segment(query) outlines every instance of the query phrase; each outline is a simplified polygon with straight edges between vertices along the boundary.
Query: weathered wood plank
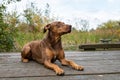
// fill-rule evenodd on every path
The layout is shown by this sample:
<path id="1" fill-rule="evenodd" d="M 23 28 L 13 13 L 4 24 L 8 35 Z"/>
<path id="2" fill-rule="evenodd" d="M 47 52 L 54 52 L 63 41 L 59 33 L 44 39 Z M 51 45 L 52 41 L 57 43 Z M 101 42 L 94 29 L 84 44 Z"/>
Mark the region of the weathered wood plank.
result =
<path id="1" fill-rule="evenodd" d="M 65 56 L 82 56 L 80 57 L 88 56 L 92 57 L 93 56 L 98 56 L 102 55 L 107 56 L 109 55 L 110 56 L 116 55 L 120 56 L 120 51 L 87 51 L 83 52 L 77 51 L 68 51 L 64 53 L 67 55 Z M 0 53 L 0 57 L 7 57 L 14 58 L 12 57 L 17 58 L 19 57 L 20 59 L 20 53 Z M 12 56 L 11 57 L 11 55 L 12 55 Z"/>
<path id="2" fill-rule="evenodd" d="M 96 75 L 76 75 L 62 76 L 50 76 L 40 77 L 39 76 L 37 77 L 32 76 L 34 77 L 22 77 L 14 78 L 16 77 L 10 78 L 0 78 L 0 80 L 120 80 L 120 74 L 105 74 L 103 75 L 100 74 Z"/>
<path id="3" fill-rule="evenodd" d="M 65 77 L 60 79 L 61 80 L 78 80 L 82 79 L 82 78 L 78 76 L 83 76 L 84 80 L 85 80 L 90 77 L 86 77 L 86 75 L 91 77 L 94 79 L 89 79 L 91 80 L 95 79 L 93 77 L 98 75 L 109 76 L 108 78 L 102 78 L 106 80 L 109 79 L 114 80 L 120 80 L 117 78 L 120 78 L 120 51 L 99 51 L 97 52 L 65 52 L 67 58 L 73 60 L 77 63 L 84 66 L 85 68 L 85 70 L 83 71 L 77 71 L 70 68 L 71 67 L 61 66 L 61 65 L 57 60 L 56 64 L 58 64 L 65 72 Z M 52 79 L 50 80 L 55 80 L 56 75 L 55 74 L 52 70 L 46 69 L 44 66 L 33 61 L 31 61 L 28 63 L 22 63 L 20 60 L 20 53 L 16 54 L 16 53 L 7 54 L 1 53 L 0 56 L 0 80 L 2 79 L 2 80 L 6 79 L 4 80 L 12 79 L 12 80 L 16 79 L 21 80 L 27 79 L 28 80 L 40 79 L 39 78 L 44 80 L 48 79 L 44 77 L 47 77 Z M 114 75 L 115 76 L 112 76 L 116 78 L 112 79 L 110 75 Z M 74 77 L 77 76 L 81 79 L 75 78 L 71 78 Z M 96 77 L 97 80 L 99 80 L 100 79 Z M 69 78 L 66 77 L 70 76 L 69 77 Z"/>
<path id="4" fill-rule="evenodd" d="M 98 48 L 108 49 L 109 48 L 120 48 L 120 43 L 100 43 L 96 44 L 85 44 L 79 45 L 79 49 L 90 50 L 90 49 L 94 50 Z"/>
<path id="5" fill-rule="evenodd" d="M 66 58 L 78 61 L 82 62 L 83 61 L 102 61 L 100 62 L 107 60 L 107 61 L 112 60 L 112 61 L 113 63 L 114 61 L 113 60 L 115 60 L 116 63 L 117 62 L 120 60 L 120 51 L 99 51 L 97 52 L 73 52 L 69 53 L 71 52 L 66 52 Z M 0 64 L 5 63 L 19 63 L 20 59 L 20 53 L 16 54 L 0 54 L 0 61 L 1 59 Z"/>
<path id="6" fill-rule="evenodd" d="M 0 70 L 0 77 L 16 77 L 20 76 L 18 77 L 31 76 L 48 76 L 55 75 L 55 73 L 51 70 L 44 68 L 43 65 L 41 65 L 36 63 L 32 63 L 30 64 L 35 64 L 33 65 L 29 65 L 30 63 L 27 64 L 23 63 L 25 64 L 20 64 L 25 66 L 19 67 L 19 65 L 12 65 L 15 67 L 10 66 L 8 67 L 4 67 L 9 65 L 4 65 Z M 64 66 L 60 66 L 60 64 L 58 64 L 61 68 L 65 70 L 66 75 L 73 75 L 77 74 L 75 75 L 83 74 L 81 75 L 86 74 L 87 76 L 87 74 L 91 75 L 89 74 L 109 74 L 120 73 L 120 65 L 108 65 L 110 66 L 106 65 L 92 66 L 85 66 L 84 65 L 85 69 L 84 71 L 78 71 L 74 70 L 69 67 Z"/>
<path id="7" fill-rule="evenodd" d="M 109 56 L 107 55 L 111 56 L 116 55 L 120 56 L 120 51 L 82 51 L 84 52 L 76 51 L 75 52 L 73 51 L 71 52 L 65 52 L 66 56 L 83 56 L 81 57 L 87 56 L 91 56 L 89 57 L 96 56 L 102 56 L 100 55 Z"/>

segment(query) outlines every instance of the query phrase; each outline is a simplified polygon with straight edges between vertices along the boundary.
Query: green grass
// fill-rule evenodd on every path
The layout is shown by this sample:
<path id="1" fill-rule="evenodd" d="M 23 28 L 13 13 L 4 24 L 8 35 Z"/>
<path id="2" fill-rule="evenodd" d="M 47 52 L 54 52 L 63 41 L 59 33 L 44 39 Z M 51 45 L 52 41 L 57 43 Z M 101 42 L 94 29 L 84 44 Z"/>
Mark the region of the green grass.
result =
<path id="1" fill-rule="evenodd" d="M 29 33 L 24 33 L 18 32 L 16 37 L 15 38 L 15 44 L 18 50 L 19 50 L 27 43 L 34 40 L 38 40 L 42 39 L 43 35 L 42 33 L 31 33 L 27 32 Z"/>
<path id="2" fill-rule="evenodd" d="M 62 36 L 62 44 L 64 49 L 67 50 L 79 50 L 78 47 L 80 44 L 91 43 L 99 43 L 99 41 L 102 37 L 101 38 L 101 34 L 99 34 L 87 32 L 72 31 L 71 33 L 67 34 Z M 35 40 L 39 40 L 41 39 L 46 35 L 41 32 L 34 33 L 28 32 L 24 33 L 22 32 L 18 32 L 16 37 L 15 38 L 15 44 L 17 51 L 20 51 L 25 44 L 29 42 Z"/>

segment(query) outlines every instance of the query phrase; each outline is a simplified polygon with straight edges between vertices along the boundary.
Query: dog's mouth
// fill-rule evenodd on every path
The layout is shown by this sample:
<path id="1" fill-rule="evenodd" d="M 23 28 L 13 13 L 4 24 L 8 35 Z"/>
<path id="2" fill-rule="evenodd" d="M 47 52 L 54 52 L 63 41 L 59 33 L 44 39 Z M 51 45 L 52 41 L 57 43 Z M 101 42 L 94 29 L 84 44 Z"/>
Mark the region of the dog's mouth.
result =
<path id="1" fill-rule="evenodd" d="M 71 32 L 71 28 L 69 28 L 67 32 L 70 33 Z"/>
<path id="2" fill-rule="evenodd" d="M 73 26 L 69 25 L 68 29 L 67 27 L 67 32 L 70 33 L 71 31 L 71 27 Z"/>
<path id="3" fill-rule="evenodd" d="M 67 28 L 64 33 L 63 31 L 62 34 L 66 34 L 71 32 L 71 28 Z"/>
<path id="4" fill-rule="evenodd" d="M 66 27 L 62 33 L 62 34 L 66 34 L 71 32 L 72 30 L 71 31 L 72 26 L 70 25 L 66 26 Z"/>

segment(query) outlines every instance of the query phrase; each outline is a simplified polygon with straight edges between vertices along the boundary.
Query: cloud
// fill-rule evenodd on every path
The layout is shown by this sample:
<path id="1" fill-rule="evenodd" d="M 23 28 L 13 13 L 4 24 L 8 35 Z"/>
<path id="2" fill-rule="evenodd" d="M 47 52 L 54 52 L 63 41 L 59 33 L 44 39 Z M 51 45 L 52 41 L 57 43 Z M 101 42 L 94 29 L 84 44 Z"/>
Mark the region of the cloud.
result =
<path id="1" fill-rule="evenodd" d="M 75 18 L 86 19 L 90 21 L 91 28 L 92 27 L 96 28 L 98 24 L 100 24 L 109 20 L 120 20 L 120 13 L 119 15 L 120 9 L 120 0 L 28 0 L 30 1 L 26 0 L 22 0 L 22 1 L 16 4 L 16 7 L 13 3 L 9 8 L 9 10 L 11 10 L 15 8 L 15 6 L 18 11 L 22 11 L 22 9 L 25 9 L 27 3 L 28 5 L 28 2 L 35 2 L 36 6 L 40 9 L 44 9 L 47 2 L 50 6 L 51 11 L 51 15 L 58 16 L 61 18 L 59 19 L 65 21 L 66 19 L 66 22 L 69 22 L 68 19 L 71 20 L 71 23 Z"/>
<path id="2" fill-rule="evenodd" d="M 103 10 L 104 11 L 100 10 L 102 11 L 93 12 L 87 11 L 76 11 L 72 13 L 69 14 L 71 15 L 67 15 L 67 12 L 65 16 L 65 13 L 62 17 L 62 14 L 61 16 L 63 20 L 64 21 L 72 24 L 73 26 L 74 24 L 74 23 L 75 19 L 74 21 L 75 18 L 80 19 L 88 20 L 89 22 L 89 26 L 90 24 L 89 29 L 93 28 L 97 28 L 98 26 L 99 25 L 110 20 L 120 20 L 120 16 L 119 12 L 107 12 Z M 69 22 L 67 21 L 70 20 Z"/>
<path id="3" fill-rule="evenodd" d="M 114 0 L 106 0 L 111 3 L 112 2 L 114 2 Z"/>
<path id="4" fill-rule="evenodd" d="M 120 0 L 106 0 L 110 3 L 113 3 L 120 2 Z"/>

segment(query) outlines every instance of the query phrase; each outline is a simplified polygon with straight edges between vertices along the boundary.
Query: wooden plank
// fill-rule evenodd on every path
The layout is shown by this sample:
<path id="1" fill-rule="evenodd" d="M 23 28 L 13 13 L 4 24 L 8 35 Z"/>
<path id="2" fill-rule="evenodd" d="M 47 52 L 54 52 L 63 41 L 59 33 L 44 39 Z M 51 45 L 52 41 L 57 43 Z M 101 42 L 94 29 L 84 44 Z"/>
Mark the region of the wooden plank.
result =
<path id="1" fill-rule="evenodd" d="M 75 61 L 84 65 L 88 64 L 89 65 L 97 65 L 97 63 L 100 64 L 105 64 L 109 65 L 113 64 L 114 65 L 118 65 L 119 63 L 120 58 L 120 54 L 117 50 L 118 53 L 115 53 L 115 51 L 112 51 L 112 53 L 108 52 L 110 53 L 103 53 L 103 54 L 99 52 L 99 54 L 92 53 L 94 54 L 91 53 L 93 52 L 83 53 L 79 52 L 81 53 L 74 53 L 72 54 L 70 53 L 66 54 L 70 56 L 66 56 L 67 58 Z M 20 62 L 20 54 L 15 54 L 12 56 L 5 54 L 2 56 L 0 56 L 0 61 L 1 59 L 0 63 L 3 64 L 3 63 L 6 64 L 13 63 L 11 64 L 15 63 L 19 64 Z M 6 58 L 3 57 L 7 56 L 6 57 Z M 91 61 L 91 63 L 88 62 Z"/>
<path id="2" fill-rule="evenodd" d="M 114 60 L 116 60 L 115 63 L 116 62 L 120 63 L 118 62 L 120 59 L 120 54 L 117 50 L 118 54 L 117 52 L 116 54 L 114 50 L 112 53 L 108 52 L 109 53 L 103 53 L 95 54 L 91 52 L 85 53 L 80 53 L 82 52 L 78 53 L 72 53 L 74 54 L 68 53 L 66 57 L 69 59 L 70 59 L 82 62 L 83 61 L 99 61 L 104 62 L 102 61 L 109 60 L 107 61 L 111 60 L 112 60 L 111 65 L 113 61 L 114 63 L 113 59 Z M 11 53 L 12 56 L 5 54 L 6 55 L 0 56 L 0 61 L 1 59 L 0 63 L 19 63 L 20 61 L 20 54 L 14 54 L 12 55 Z M 3 57 L 7 56 L 6 57 L 6 58 Z M 109 62 L 105 62 L 107 63 Z"/>
<path id="3" fill-rule="evenodd" d="M 65 52 L 66 56 L 78 56 L 79 55 L 83 57 L 84 56 L 94 56 L 99 55 L 97 56 L 102 55 L 107 55 L 105 56 L 110 55 L 108 56 L 112 55 L 111 56 L 115 55 L 119 55 L 120 57 L 120 50 L 116 51 L 82 51 L 84 52 L 78 51 L 67 51 Z M 20 59 L 20 53 L 0 53 L 0 57 L 5 57 L 14 58 L 12 57 L 17 58 L 19 57 Z M 12 56 L 11 57 L 11 55 L 12 55 Z"/>
<path id="4" fill-rule="evenodd" d="M 101 57 L 101 58 L 105 56 L 106 57 L 111 57 L 111 59 L 114 55 L 114 57 L 117 56 L 119 57 L 120 55 L 120 51 L 91 51 L 89 52 L 65 52 L 67 58 L 68 57 L 81 57 L 79 58 L 88 57 L 93 57 L 94 55 L 94 59 L 96 57 Z M 20 55 L 20 53 L 10 53 L 12 54 L 5 53 L 1 53 L 0 56 L 1 61 L 2 60 L 6 60 L 2 58 L 6 57 L 7 59 L 10 58 L 8 59 L 15 58 L 21 58 Z"/>
<path id="5" fill-rule="evenodd" d="M 18 77 L 33 76 L 52 76 L 56 74 L 51 70 L 44 68 L 43 65 L 38 64 L 33 62 L 28 63 L 26 64 L 27 63 L 16 65 L 13 64 L 14 67 L 7 65 L 2 66 L 0 69 L 0 77 Z M 86 75 L 90 74 L 88 75 L 93 74 L 109 74 L 120 73 L 120 65 L 103 65 L 89 66 L 85 66 L 84 65 L 85 69 L 84 71 L 77 71 L 72 69 L 72 68 L 64 66 L 60 66 L 60 65 L 61 64 L 57 63 L 63 70 L 64 68 L 65 74 L 66 75 L 85 75 L 86 73 Z M 33 65 L 28 65 L 31 64 Z"/>
<path id="6" fill-rule="evenodd" d="M 66 58 L 76 60 L 80 60 L 81 61 L 82 60 L 87 61 L 91 60 L 89 61 L 96 60 L 94 61 L 99 60 L 120 60 L 120 51 L 97 51 L 93 52 L 92 51 L 88 52 L 65 52 L 66 56 Z M 11 62 L 11 63 L 15 62 L 19 62 L 20 60 L 19 61 L 20 57 L 20 53 L 18 54 L 14 53 L 16 54 L 0 54 L 0 61 L 1 59 L 0 63 L 7 63 Z M 5 57 L 7 58 L 4 58 Z"/>
<path id="7" fill-rule="evenodd" d="M 102 55 L 100 56 L 92 56 L 95 58 L 92 58 L 88 56 L 83 56 L 85 57 L 81 56 L 82 57 L 78 56 L 66 56 L 67 59 L 77 60 L 78 61 L 83 61 L 81 60 L 86 61 L 96 61 L 109 60 L 120 60 L 120 56 L 115 56 L 117 55 L 113 56 L 106 56 Z M 0 64 L 4 63 L 19 63 L 20 59 L 21 58 L 7 58 L 5 59 L 0 57 Z M 8 62 L 8 61 L 9 61 L 10 62 Z"/>
<path id="8" fill-rule="evenodd" d="M 120 43 L 98 43 L 96 44 L 83 44 L 79 45 L 79 49 L 90 50 L 95 50 L 99 48 L 107 49 L 110 48 L 120 48 Z"/>
<path id="9" fill-rule="evenodd" d="M 100 74 L 96 75 L 76 75 L 62 76 L 50 76 L 40 77 L 39 76 L 37 77 L 32 76 L 34 77 L 23 77 L 13 78 L 15 77 L 11 78 L 0 78 L 0 80 L 120 80 L 120 74 L 107 74 L 103 75 Z"/>
<path id="10" fill-rule="evenodd" d="M 82 49 L 85 48 L 120 48 L 120 43 L 111 43 L 107 44 L 101 43 L 97 43 L 99 44 L 83 44 L 78 47 Z"/>
<path id="11" fill-rule="evenodd" d="M 102 56 L 100 55 L 107 56 L 111 56 L 115 55 L 118 56 L 116 55 L 120 56 L 120 50 L 116 51 L 82 51 L 84 52 L 80 51 L 69 51 L 65 52 L 66 56 L 82 56 L 80 57 L 89 56 L 91 57 L 96 56 Z"/>
<path id="12" fill-rule="evenodd" d="M 81 75 L 85 77 L 85 75 L 90 76 L 95 75 L 105 75 L 107 74 L 116 76 L 116 74 L 120 75 L 120 51 L 99 51 L 97 52 L 65 52 L 67 58 L 73 60 L 77 63 L 84 66 L 85 68 L 85 70 L 83 71 L 77 71 L 70 68 L 71 67 L 61 66 L 60 64 L 57 60 L 56 64 L 58 64 L 65 72 L 65 77 L 64 76 L 63 80 L 67 80 L 67 78 L 66 77 L 71 76 L 81 76 Z M 51 80 L 55 80 L 56 74 L 51 70 L 44 68 L 44 66 L 40 64 L 36 64 L 38 63 L 32 61 L 28 63 L 22 63 L 20 60 L 20 53 L 16 54 L 17 53 L 11 54 L 6 54 L 2 53 L 1 55 L 0 53 L 0 79 L 9 79 L 7 78 L 14 79 L 29 79 L 29 77 L 30 77 L 34 80 L 34 78 L 42 78 L 47 76 L 49 79 L 49 77 L 53 77 L 53 79 Z M 116 79 L 111 79 L 111 76 L 110 78 L 111 80 L 115 80 Z M 68 80 L 71 78 L 73 77 L 70 77 Z M 73 79 L 75 80 L 75 79 L 77 80 L 77 78 Z M 118 79 L 118 78 L 119 77 L 115 78 Z M 87 79 L 83 79 L 85 80 Z"/>

